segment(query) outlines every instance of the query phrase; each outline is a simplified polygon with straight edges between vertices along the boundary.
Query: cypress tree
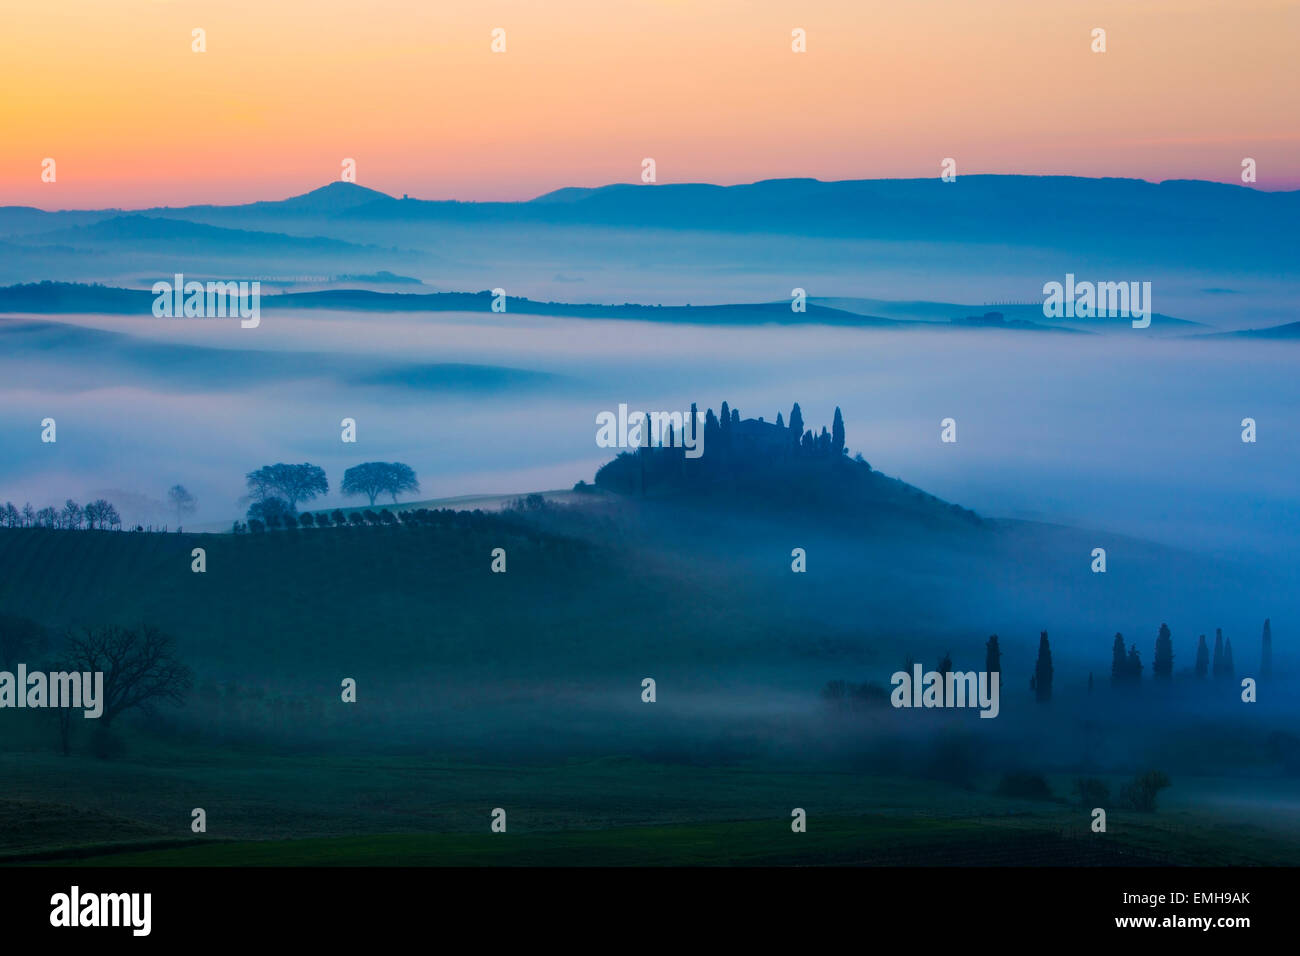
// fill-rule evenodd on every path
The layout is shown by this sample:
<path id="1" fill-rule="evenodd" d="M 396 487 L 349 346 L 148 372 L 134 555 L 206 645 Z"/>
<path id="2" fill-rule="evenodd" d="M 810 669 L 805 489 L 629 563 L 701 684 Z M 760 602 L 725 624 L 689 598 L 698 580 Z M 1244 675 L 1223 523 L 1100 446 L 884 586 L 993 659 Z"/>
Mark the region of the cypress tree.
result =
<path id="1" fill-rule="evenodd" d="M 1152 668 L 1153 676 L 1168 679 L 1172 677 L 1173 669 L 1173 657 L 1171 633 L 1166 623 L 1162 623 L 1156 642 Z"/>
<path id="2" fill-rule="evenodd" d="M 1195 675 L 1199 678 L 1206 678 L 1209 664 L 1209 652 L 1205 634 L 1200 634 L 1199 639 L 1195 667 Z"/>
<path id="3" fill-rule="evenodd" d="M 1127 663 L 1124 640 L 1121 633 L 1117 632 L 1113 641 L 1112 654 L 1112 685 L 1120 685 L 1124 683 L 1127 672 Z"/>
<path id="4" fill-rule="evenodd" d="M 1053 670 L 1051 654 L 1047 632 L 1043 630 L 1040 634 L 1039 652 L 1035 672 L 1035 685 L 1036 699 L 1040 702 L 1050 701 L 1052 692 Z"/>
<path id="5" fill-rule="evenodd" d="M 718 447 L 721 434 L 719 422 L 712 409 L 706 409 L 706 414 L 704 426 L 704 444 L 705 454 L 698 460 L 705 461 L 709 449 Z"/>
<path id="6" fill-rule="evenodd" d="M 797 449 L 802 438 L 804 430 L 803 418 L 799 404 L 795 402 L 792 409 L 789 421 L 790 443 Z"/>
<path id="7" fill-rule="evenodd" d="M 832 430 L 832 442 L 833 452 L 837 457 L 845 452 L 845 440 L 846 442 L 845 429 L 841 409 L 837 406 L 835 409 Z"/>
<path id="8" fill-rule="evenodd" d="M 1230 679 L 1234 677 L 1235 673 L 1235 669 L 1233 659 L 1231 642 L 1229 637 L 1225 642 L 1224 665 L 1224 677 Z"/>
<path id="9" fill-rule="evenodd" d="M 989 675 L 990 687 L 992 686 L 992 675 L 999 674 L 999 686 L 1001 682 L 1000 677 L 1001 666 L 1000 663 L 1001 655 L 998 636 L 995 634 L 990 636 L 986 644 L 986 671 Z"/>
<path id="10" fill-rule="evenodd" d="M 1223 643 L 1223 638 L 1221 629 L 1216 629 L 1216 638 L 1213 652 L 1212 673 L 1215 678 L 1220 678 L 1224 676 Z"/>
<path id="11" fill-rule="evenodd" d="M 1127 657 L 1126 665 L 1127 679 L 1135 685 L 1140 683 L 1143 666 L 1135 644 L 1132 644 Z"/>

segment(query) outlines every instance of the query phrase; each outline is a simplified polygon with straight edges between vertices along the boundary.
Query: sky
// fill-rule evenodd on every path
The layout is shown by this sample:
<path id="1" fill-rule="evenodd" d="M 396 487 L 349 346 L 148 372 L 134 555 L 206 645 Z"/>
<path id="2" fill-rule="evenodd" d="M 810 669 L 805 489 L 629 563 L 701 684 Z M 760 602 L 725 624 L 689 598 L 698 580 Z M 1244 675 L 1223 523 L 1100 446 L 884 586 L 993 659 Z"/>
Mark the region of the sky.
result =
<path id="1" fill-rule="evenodd" d="M 1256 160 L 1259 189 L 1300 188 L 1300 85 L 1295 80 L 1294 52 L 1300 45 L 1300 5 L 1290 0 L 982 0 L 913 0 L 904 4 L 855 0 L 439 0 L 274 0 L 57 0 L 35 5 L 6 0 L 0 39 L 0 203 L 59 209 L 246 202 L 295 195 L 339 178 L 344 159 L 355 159 L 358 182 L 393 194 L 471 200 L 527 199 L 559 187 L 639 181 L 644 158 L 654 158 L 658 182 L 742 182 L 799 175 L 828 180 L 939 175 L 942 159 L 954 158 L 957 173 L 1016 173 L 1204 179 L 1240 183 L 1243 158 Z M 1094 28 L 1106 30 L 1106 52 L 1092 52 Z M 492 52 L 492 30 L 505 29 L 505 52 Z M 806 31 L 806 53 L 791 50 L 795 28 Z M 206 53 L 192 52 L 195 28 L 205 30 Z M 42 162 L 55 160 L 55 182 L 42 182 Z"/>

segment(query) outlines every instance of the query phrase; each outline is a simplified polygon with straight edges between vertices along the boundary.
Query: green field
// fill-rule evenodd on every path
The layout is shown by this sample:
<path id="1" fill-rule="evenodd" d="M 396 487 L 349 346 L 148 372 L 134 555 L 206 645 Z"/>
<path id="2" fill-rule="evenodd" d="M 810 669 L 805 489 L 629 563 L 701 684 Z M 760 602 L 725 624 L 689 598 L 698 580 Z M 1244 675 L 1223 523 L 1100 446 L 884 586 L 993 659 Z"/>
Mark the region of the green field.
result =
<path id="1" fill-rule="evenodd" d="M 0 775 L 9 782 L 0 804 L 0 863 L 118 865 L 776 865 L 1173 865 L 1292 864 L 1300 857 L 1300 833 L 1293 826 L 1259 823 L 1246 809 L 1206 814 L 1195 799 L 1217 788 L 1214 780 L 1191 780 L 1169 791 L 1168 807 L 1152 815 L 1113 809 L 1106 834 L 1090 833 L 1088 810 L 1063 801 L 1025 801 L 996 796 L 991 778 L 967 790 L 925 780 L 787 766 L 696 767 L 619 758 L 509 767 L 406 757 L 298 756 L 174 747 L 138 742 L 130 756 L 116 761 L 28 752 L 0 753 Z M 207 811 L 208 833 L 190 833 L 190 811 L 198 805 Z M 795 806 L 808 811 L 807 833 L 792 833 L 789 814 Z M 507 833 L 490 833 L 490 815 L 496 806 L 507 810 Z M 1053 793 L 1067 794 L 1070 780 L 1052 778 Z"/>

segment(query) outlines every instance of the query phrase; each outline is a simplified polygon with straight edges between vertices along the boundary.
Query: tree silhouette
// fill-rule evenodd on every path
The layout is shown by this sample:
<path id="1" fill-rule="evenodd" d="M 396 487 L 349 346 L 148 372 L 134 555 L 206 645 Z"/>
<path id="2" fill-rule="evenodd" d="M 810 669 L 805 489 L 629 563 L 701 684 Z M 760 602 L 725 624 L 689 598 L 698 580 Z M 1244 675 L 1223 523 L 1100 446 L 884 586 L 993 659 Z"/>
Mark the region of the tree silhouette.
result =
<path id="1" fill-rule="evenodd" d="M 296 511 L 299 502 L 309 501 L 328 492 L 328 483 L 323 469 L 310 463 L 294 464 L 277 463 L 263 467 L 246 475 L 246 481 L 250 496 L 256 501 L 263 501 L 277 496 L 288 502 L 292 511 Z"/>
<path id="2" fill-rule="evenodd" d="M 103 529 L 120 524 L 120 518 L 114 506 L 106 500 L 101 498 L 86 505 L 83 513 L 88 527 L 92 530 Z"/>
<path id="3" fill-rule="evenodd" d="M 1195 676 L 1199 678 L 1206 678 L 1209 666 L 1209 650 L 1207 644 L 1205 635 L 1201 634 L 1199 638 L 1195 666 Z"/>
<path id="4" fill-rule="evenodd" d="M 832 429 L 832 450 L 834 455 L 838 456 L 844 453 L 845 449 L 845 428 L 841 410 L 838 406 L 835 408 Z"/>
<path id="5" fill-rule="evenodd" d="M 1225 676 L 1224 660 L 1223 653 L 1223 637 L 1221 629 L 1216 629 L 1216 636 L 1213 653 L 1212 673 L 1215 678 L 1221 678 Z"/>
<path id="6" fill-rule="evenodd" d="M 711 408 L 706 409 L 704 428 L 704 446 L 707 454 L 707 449 L 712 448 L 717 448 L 721 443 L 721 427 L 716 416 Z"/>
<path id="7" fill-rule="evenodd" d="M 192 684 L 192 673 L 176 658 L 174 641 L 154 627 L 145 625 L 135 629 L 110 626 L 68 635 L 65 656 L 71 670 L 103 674 L 103 708 L 98 728 L 104 732 L 120 714 L 129 709 L 140 707 L 148 708 L 159 702 L 182 703 Z"/>
<path id="8" fill-rule="evenodd" d="M 1126 659 L 1126 676 L 1128 681 L 1134 684 L 1139 684 L 1141 679 L 1141 673 L 1143 668 L 1138 651 L 1135 644 L 1132 644 Z"/>
<path id="9" fill-rule="evenodd" d="M 1117 632 L 1113 641 L 1112 654 L 1112 668 L 1111 679 L 1113 685 L 1122 685 L 1127 682 L 1127 659 L 1124 640 L 1121 633 Z"/>
<path id="10" fill-rule="evenodd" d="M 192 514 L 197 510 L 197 500 L 183 485 L 175 484 L 167 492 L 169 505 L 176 514 L 179 527 L 185 516 Z"/>
<path id="11" fill-rule="evenodd" d="M 1040 641 L 1038 657 L 1035 670 L 1035 685 L 1036 699 L 1040 702 L 1050 701 L 1052 692 L 1053 672 L 1052 658 L 1047 632 L 1043 630 L 1040 634 Z"/>
<path id="12" fill-rule="evenodd" d="M 1224 677 L 1230 679 L 1234 677 L 1235 673 L 1231 642 L 1230 638 L 1225 641 L 1224 660 Z"/>
<path id="13" fill-rule="evenodd" d="M 792 408 L 789 420 L 789 430 L 791 438 L 790 444 L 797 449 L 803 436 L 804 430 L 804 423 L 802 413 L 799 405 L 796 401 Z"/>
<path id="14" fill-rule="evenodd" d="M 995 634 L 990 636 L 986 644 L 986 663 L 985 670 L 989 674 L 990 686 L 992 686 L 992 675 L 998 674 L 1000 685 L 1001 655 L 998 636 Z"/>
<path id="15" fill-rule="evenodd" d="M 408 492 L 418 492 L 419 486 L 415 473 L 409 466 L 399 462 L 368 462 L 346 469 L 341 487 L 342 492 L 348 496 L 365 495 L 372 507 L 380 494 L 389 494 L 395 504 L 398 495 Z"/>
<path id="16" fill-rule="evenodd" d="M 250 523 L 255 520 L 259 521 L 269 528 L 274 529 L 288 522 L 296 520 L 291 506 L 283 498 L 273 497 L 262 501 L 255 502 L 249 509 L 246 516 Z"/>
<path id="17" fill-rule="evenodd" d="M 1152 672 L 1155 677 L 1168 679 L 1172 677 L 1173 667 L 1173 657 L 1171 633 L 1166 623 L 1162 623 L 1157 638 L 1152 668 Z"/>

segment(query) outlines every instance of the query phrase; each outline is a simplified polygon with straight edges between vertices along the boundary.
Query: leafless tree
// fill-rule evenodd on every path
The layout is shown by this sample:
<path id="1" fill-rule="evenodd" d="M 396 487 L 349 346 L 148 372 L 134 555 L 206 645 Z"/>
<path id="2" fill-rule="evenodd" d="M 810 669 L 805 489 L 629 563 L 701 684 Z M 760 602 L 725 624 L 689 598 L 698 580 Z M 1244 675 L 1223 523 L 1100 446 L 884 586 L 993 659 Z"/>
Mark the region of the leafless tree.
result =
<path id="1" fill-rule="evenodd" d="M 174 640 L 152 626 L 143 625 L 135 630 L 112 626 L 93 629 L 85 628 L 78 634 L 68 634 L 66 660 L 69 667 L 79 671 L 104 672 L 103 710 L 98 728 L 106 731 L 116 717 L 126 710 L 138 707 L 148 709 L 158 703 L 182 704 L 194 680 L 191 671 L 176 658 Z"/>

